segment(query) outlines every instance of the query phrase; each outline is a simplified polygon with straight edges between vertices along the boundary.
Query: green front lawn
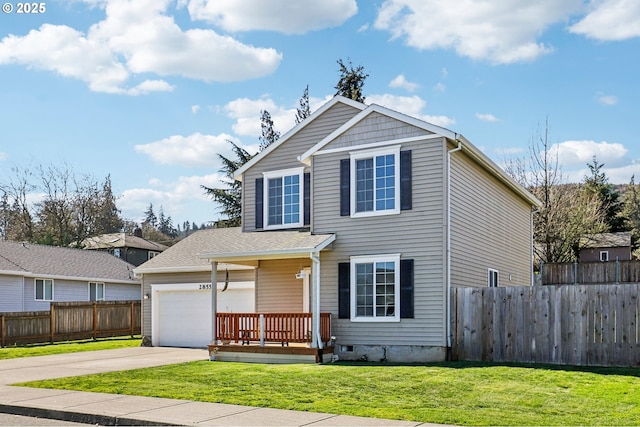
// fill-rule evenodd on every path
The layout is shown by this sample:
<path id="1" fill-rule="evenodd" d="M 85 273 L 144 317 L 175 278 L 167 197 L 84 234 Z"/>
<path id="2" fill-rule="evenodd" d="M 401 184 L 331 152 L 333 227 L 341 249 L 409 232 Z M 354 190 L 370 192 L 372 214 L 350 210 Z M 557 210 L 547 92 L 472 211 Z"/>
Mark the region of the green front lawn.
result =
<path id="1" fill-rule="evenodd" d="M 57 343 L 35 344 L 22 347 L 15 346 L 0 348 L 0 360 L 16 358 L 57 354 L 101 350 L 114 349 L 128 347 L 136 347 L 141 345 L 141 339 L 139 336 L 134 338 L 128 337 L 107 338 L 103 339 L 63 342 Z"/>
<path id="2" fill-rule="evenodd" d="M 459 362 L 411 366 L 342 363 L 322 365 L 269 365 L 203 361 L 176 365 L 29 383 L 33 387 L 53 388 L 159 397 L 329 413 L 435 423 L 477 425 L 640 425 L 640 370 L 627 369 L 588 369 L 548 367 L 515 367 L 475 364 Z"/>

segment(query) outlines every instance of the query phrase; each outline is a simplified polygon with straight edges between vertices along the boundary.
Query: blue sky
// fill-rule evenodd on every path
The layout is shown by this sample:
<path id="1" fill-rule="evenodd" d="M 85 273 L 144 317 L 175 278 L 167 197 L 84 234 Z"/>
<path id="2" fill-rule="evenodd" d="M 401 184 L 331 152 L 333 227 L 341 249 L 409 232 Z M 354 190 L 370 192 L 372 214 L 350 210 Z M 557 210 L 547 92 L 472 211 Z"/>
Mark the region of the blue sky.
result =
<path id="1" fill-rule="evenodd" d="M 215 153 L 229 154 L 227 138 L 252 151 L 257 151 L 261 108 L 270 111 L 277 130 L 283 134 L 294 125 L 295 109 L 307 84 L 314 110 L 334 94 L 339 58 L 364 66 L 368 76 L 364 89 L 368 103 L 377 103 L 461 133 L 500 165 L 510 156 L 528 156 L 530 142 L 548 119 L 549 139 L 560 158 L 567 181 L 580 181 L 587 172 L 586 164 L 596 154 L 612 183 L 628 183 L 634 173 L 640 181 L 640 145 L 637 141 L 640 91 L 640 2 L 633 0 L 499 0 L 487 1 L 411 0 L 362 1 L 348 0 L 248 0 L 226 1 L 200 0 L 48 0 L 42 13 L 18 14 L 18 2 L 7 1 L 0 16 L 0 181 L 10 179 L 10 168 L 67 163 L 78 174 L 88 173 L 100 181 L 110 173 L 123 217 L 139 222 L 149 202 L 172 217 L 175 225 L 187 220 L 202 223 L 218 218 L 216 206 L 200 191 L 200 185 L 219 186 L 220 164 Z"/>

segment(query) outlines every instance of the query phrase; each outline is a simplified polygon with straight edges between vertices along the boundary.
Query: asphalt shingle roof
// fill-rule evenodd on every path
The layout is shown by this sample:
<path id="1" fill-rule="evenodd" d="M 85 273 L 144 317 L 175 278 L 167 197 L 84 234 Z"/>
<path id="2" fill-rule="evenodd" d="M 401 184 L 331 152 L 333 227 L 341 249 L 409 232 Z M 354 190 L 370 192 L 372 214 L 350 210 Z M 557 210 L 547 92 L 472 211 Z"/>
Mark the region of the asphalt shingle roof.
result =
<path id="1" fill-rule="evenodd" d="M 85 239 L 82 243 L 85 249 L 97 249 L 120 248 L 126 247 L 133 248 L 144 249 L 154 251 L 163 251 L 167 249 L 167 246 L 138 237 L 121 232 L 122 233 L 110 233 L 92 237 Z"/>
<path id="2" fill-rule="evenodd" d="M 35 275 L 50 276 L 75 277 L 105 280 L 130 281 L 135 282 L 132 270 L 134 266 L 116 257 L 105 252 L 89 251 L 79 249 L 49 246 L 26 243 L 6 241 L 0 241 L 0 272 L 19 274 L 30 273 Z"/>
<path id="3" fill-rule="evenodd" d="M 314 248 L 334 235 L 328 234 L 322 234 L 314 235 L 309 232 L 294 231 L 242 232 L 240 227 L 201 230 L 187 237 L 137 268 L 135 272 L 141 272 L 171 268 L 177 269 L 186 268 L 206 270 L 211 268 L 208 259 L 200 258 L 200 254 L 214 255 L 239 254 L 243 253 L 252 254 L 261 252 L 282 251 L 293 251 Z"/>
<path id="4" fill-rule="evenodd" d="M 616 233 L 602 233 L 585 236 L 581 239 L 581 243 L 584 248 L 600 248 L 627 247 L 631 246 L 631 232 L 618 232 Z"/>

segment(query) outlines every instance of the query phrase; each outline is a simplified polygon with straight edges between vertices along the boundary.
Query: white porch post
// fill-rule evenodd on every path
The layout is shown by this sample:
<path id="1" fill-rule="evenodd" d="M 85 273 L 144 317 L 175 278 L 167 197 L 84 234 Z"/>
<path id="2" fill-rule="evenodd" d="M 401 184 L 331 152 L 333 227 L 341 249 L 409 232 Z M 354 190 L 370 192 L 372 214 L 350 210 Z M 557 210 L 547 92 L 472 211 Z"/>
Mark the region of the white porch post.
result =
<path id="1" fill-rule="evenodd" d="M 309 255 L 312 261 L 311 276 L 312 298 L 311 310 L 312 314 L 312 348 L 323 348 L 323 343 L 321 339 L 320 318 L 320 257 L 318 252 L 313 252 Z"/>
<path id="2" fill-rule="evenodd" d="M 212 330 L 212 334 L 211 341 L 213 345 L 218 343 L 216 335 L 217 327 L 217 261 L 211 261 L 211 266 L 212 270 L 211 275 L 211 311 L 212 315 L 211 320 Z"/>

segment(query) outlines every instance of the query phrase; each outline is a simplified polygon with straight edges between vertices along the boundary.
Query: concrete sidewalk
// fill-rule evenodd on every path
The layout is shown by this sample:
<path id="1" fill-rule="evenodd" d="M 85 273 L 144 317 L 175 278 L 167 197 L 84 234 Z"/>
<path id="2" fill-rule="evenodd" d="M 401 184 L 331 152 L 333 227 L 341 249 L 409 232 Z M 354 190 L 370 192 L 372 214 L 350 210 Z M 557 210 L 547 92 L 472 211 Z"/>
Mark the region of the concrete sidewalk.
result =
<path id="1" fill-rule="evenodd" d="M 171 399 L 43 389 L 9 386 L 13 383 L 132 369 L 208 359 L 207 350 L 154 347 L 137 347 L 132 348 L 4 360 L 0 360 L 0 412 L 101 425 L 173 425 L 248 426 L 406 426 L 429 425 L 419 423 L 308 412 L 282 410 L 223 404 L 197 402 Z"/>

